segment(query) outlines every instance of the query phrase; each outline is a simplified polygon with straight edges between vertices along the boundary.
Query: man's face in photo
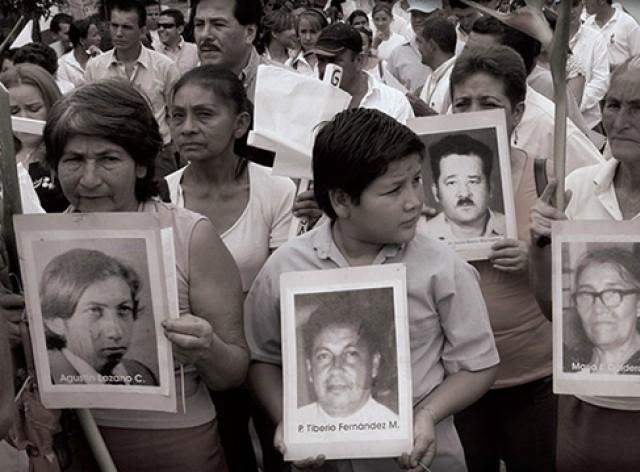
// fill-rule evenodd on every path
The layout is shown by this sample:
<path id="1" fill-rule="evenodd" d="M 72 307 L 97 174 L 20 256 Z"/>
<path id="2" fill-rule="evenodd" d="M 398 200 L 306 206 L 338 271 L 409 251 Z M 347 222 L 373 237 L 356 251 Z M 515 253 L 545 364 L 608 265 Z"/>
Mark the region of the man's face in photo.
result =
<path id="1" fill-rule="evenodd" d="M 118 363 L 127 351 L 130 344 L 133 332 L 134 318 L 134 304 L 130 287 L 124 279 L 115 276 L 98 281 L 87 287 L 79 299 L 73 315 L 68 319 L 56 318 L 47 321 L 49 328 L 66 339 L 67 348 L 76 355 L 88 362 L 95 370 L 106 374 Z"/>
<path id="2" fill-rule="evenodd" d="M 440 163 L 440 175 L 437 183 L 433 187 L 434 194 L 442 206 L 447 219 L 461 226 L 472 225 L 487 217 L 490 193 L 490 187 L 488 179 L 483 170 L 481 158 L 475 155 L 464 155 L 452 154 L 441 158 Z"/>
<path id="3" fill-rule="evenodd" d="M 368 344 L 357 331 L 355 327 L 348 325 L 329 325 L 316 335 L 307 364 L 309 379 L 312 384 L 316 394 L 318 402 L 330 416 L 339 417 L 349 416 L 359 410 L 367 401 L 371 394 L 372 381 L 377 376 L 380 362 L 380 353 L 372 352 Z"/>

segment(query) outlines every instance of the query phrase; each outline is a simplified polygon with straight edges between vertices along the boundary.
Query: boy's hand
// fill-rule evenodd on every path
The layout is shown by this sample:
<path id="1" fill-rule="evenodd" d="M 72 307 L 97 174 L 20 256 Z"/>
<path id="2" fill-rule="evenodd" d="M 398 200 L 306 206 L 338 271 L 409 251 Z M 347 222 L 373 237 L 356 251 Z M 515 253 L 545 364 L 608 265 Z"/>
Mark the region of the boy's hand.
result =
<path id="1" fill-rule="evenodd" d="M 494 243 L 491 247 L 491 251 L 489 255 L 489 260 L 495 269 L 507 272 L 518 273 L 527 270 L 529 258 L 529 244 L 523 241 L 512 239 L 505 239 Z"/>
<path id="2" fill-rule="evenodd" d="M 24 298 L 22 295 L 5 292 L 0 292 L 0 316 L 6 320 L 9 341 L 11 346 L 14 347 L 21 343 L 20 321 L 25 307 Z"/>
<path id="3" fill-rule="evenodd" d="M 417 408 L 414 413 L 414 446 L 411 453 L 403 453 L 399 460 L 399 464 L 403 469 L 407 469 L 411 472 L 417 472 L 425 470 L 423 466 L 429 466 L 432 462 L 435 456 L 437 447 L 436 441 L 435 426 L 431 413 L 425 408 Z"/>
<path id="4" fill-rule="evenodd" d="M 294 466 L 299 469 L 305 469 L 312 470 L 320 468 L 324 465 L 325 459 L 325 455 L 320 455 L 315 458 L 311 457 L 301 460 L 293 461 Z M 274 446 L 284 457 L 286 450 L 283 438 L 282 422 L 280 421 L 277 426 L 274 438 Z"/>

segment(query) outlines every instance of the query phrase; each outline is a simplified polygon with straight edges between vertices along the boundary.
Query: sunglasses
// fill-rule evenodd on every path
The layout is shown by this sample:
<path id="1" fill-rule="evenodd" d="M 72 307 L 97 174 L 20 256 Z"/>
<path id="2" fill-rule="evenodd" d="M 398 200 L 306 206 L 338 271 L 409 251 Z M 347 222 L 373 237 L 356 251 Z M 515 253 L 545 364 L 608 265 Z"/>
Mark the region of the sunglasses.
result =
<path id="1" fill-rule="evenodd" d="M 172 23 L 158 23 L 158 28 L 169 29 L 176 27 L 176 24 Z"/>

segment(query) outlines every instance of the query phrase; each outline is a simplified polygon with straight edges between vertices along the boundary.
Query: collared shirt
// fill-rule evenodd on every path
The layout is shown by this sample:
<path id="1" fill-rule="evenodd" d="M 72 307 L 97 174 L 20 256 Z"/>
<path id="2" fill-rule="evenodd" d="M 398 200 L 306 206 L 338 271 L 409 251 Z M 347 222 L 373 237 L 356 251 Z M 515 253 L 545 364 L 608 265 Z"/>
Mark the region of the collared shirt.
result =
<path id="1" fill-rule="evenodd" d="M 582 220 L 610 220 L 623 221 L 623 217 L 619 202 L 616 195 L 613 182 L 619 163 L 614 157 L 600 164 L 579 169 L 568 175 L 566 179 L 566 189 L 572 191 L 572 197 L 565 212 L 569 219 Z M 640 216 L 636 215 L 634 219 Z"/>
<path id="2" fill-rule="evenodd" d="M 289 67 L 306 76 L 319 77 L 319 73 L 317 63 L 313 67 L 306 58 L 314 53 L 300 51 L 295 57 L 291 58 L 285 62 L 285 65 Z"/>
<path id="3" fill-rule="evenodd" d="M 581 26 L 569 43 L 574 56 L 581 62 L 585 70 L 585 84 L 581 100 L 580 107 L 587 128 L 592 130 L 601 120 L 600 101 L 604 98 L 609 86 L 610 67 L 606 42 L 599 32 L 588 26 Z"/>
<path id="4" fill-rule="evenodd" d="M 256 78 L 258 66 L 262 64 L 272 64 L 274 63 L 259 55 L 256 49 L 252 47 L 248 62 L 242 71 L 239 77 L 243 84 L 249 99 L 253 102 L 255 96 Z"/>
<path id="5" fill-rule="evenodd" d="M 181 75 L 195 67 L 196 67 L 199 61 L 197 46 L 193 43 L 186 42 L 182 37 L 174 49 L 160 42 L 153 46 L 159 52 L 165 55 L 174 61 Z"/>
<path id="6" fill-rule="evenodd" d="M 415 92 L 423 86 L 429 76 L 432 72 L 432 69 L 422 63 L 422 58 L 414 39 L 399 46 L 392 52 L 387 61 L 386 65 L 390 73 L 411 91 Z"/>
<path id="7" fill-rule="evenodd" d="M 537 92 L 531 87 L 527 85 L 527 93 L 525 103 L 525 109 L 522 119 L 512 135 L 512 145 L 525 151 L 530 157 L 553 158 L 553 139 L 555 116 L 555 104 Z M 578 129 L 572 121 L 567 119 L 567 172 L 582 167 L 595 164 L 603 161 L 603 157 L 587 136 Z"/>
<path id="8" fill-rule="evenodd" d="M 614 13 L 607 23 L 600 27 L 595 20 L 596 15 L 592 15 L 587 18 L 584 24 L 598 31 L 604 36 L 608 49 L 609 62 L 612 69 L 620 65 L 629 58 L 640 53 L 640 27 L 634 18 L 625 12 L 618 8 L 614 8 Z"/>
<path id="9" fill-rule="evenodd" d="M 552 101 L 554 100 L 553 82 L 550 70 L 549 70 L 537 64 L 527 78 L 528 85 L 540 94 Z M 578 129 L 586 135 L 591 128 L 587 128 L 576 99 L 569 88 L 567 90 L 567 110 L 568 116 Z"/>
<path id="10" fill-rule="evenodd" d="M 446 217 L 445 213 L 443 212 L 419 226 L 419 231 L 433 238 L 446 241 L 454 241 L 460 239 L 453 234 L 450 223 Z M 475 237 L 487 237 L 504 236 L 506 233 L 506 225 L 504 215 L 500 213 L 489 210 L 489 217 L 487 221 L 483 232 Z M 424 221 L 422 218 L 420 221 Z"/>
<path id="11" fill-rule="evenodd" d="M 446 114 L 451 105 L 450 88 L 449 84 L 452 71 L 456 60 L 456 55 L 452 57 L 440 65 L 428 78 L 420 94 L 420 99 L 429 105 L 429 107 L 439 114 Z"/>
<path id="12" fill-rule="evenodd" d="M 144 93 L 150 104 L 160 129 L 164 144 L 168 144 L 171 140 L 169 129 L 166 117 L 169 98 L 171 90 L 180 75 L 175 63 L 164 55 L 141 46 L 140 54 L 135 64 L 131 77 L 127 76 L 124 63 L 117 60 L 115 49 L 110 50 L 89 61 L 85 73 L 85 82 L 91 82 L 106 78 L 123 78 L 130 81 L 138 90 Z"/>
<path id="13" fill-rule="evenodd" d="M 65 80 L 71 83 L 76 87 L 84 84 L 85 80 L 84 75 L 85 71 L 77 60 L 72 50 L 58 59 L 58 69 L 56 75 L 58 79 Z"/>
<path id="14" fill-rule="evenodd" d="M 456 36 L 457 38 L 455 50 L 455 56 L 457 56 L 463 51 L 465 47 L 467 42 L 468 42 L 469 34 L 463 31 L 459 23 L 456 26 Z"/>
<path id="15" fill-rule="evenodd" d="M 420 401 L 444 380 L 446 374 L 462 370 L 477 371 L 496 365 L 498 357 L 476 271 L 450 249 L 436 240 L 418 234 L 405 245 L 390 244 L 383 247 L 372 264 L 405 263 L 407 272 L 408 308 L 414 404 Z M 252 359 L 259 362 L 281 365 L 280 276 L 284 272 L 344 268 L 350 266 L 333 240 L 331 226 L 328 222 L 303 235 L 288 241 L 271 255 L 258 275 L 246 299 L 244 310 L 246 336 Z M 438 424 L 448 431 L 438 432 L 438 455 L 448 455 L 456 466 L 437 466 L 438 458 L 431 467 L 434 472 L 466 470 L 459 460 L 463 455 L 455 430 L 447 422 Z M 350 461 L 354 471 L 382 470 L 395 472 L 398 468 L 393 459 L 380 459 L 372 462 L 379 464 L 377 468 L 362 467 L 362 461 Z"/>
<path id="16" fill-rule="evenodd" d="M 370 73 L 364 72 L 367 77 L 368 89 L 359 106 L 362 108 L 376 109 L 394 118 L 402 124 L 406 124 L 409 119 L 414 117 L 413 109 L 405 95 L 399 91 L 377 80 Z"/>

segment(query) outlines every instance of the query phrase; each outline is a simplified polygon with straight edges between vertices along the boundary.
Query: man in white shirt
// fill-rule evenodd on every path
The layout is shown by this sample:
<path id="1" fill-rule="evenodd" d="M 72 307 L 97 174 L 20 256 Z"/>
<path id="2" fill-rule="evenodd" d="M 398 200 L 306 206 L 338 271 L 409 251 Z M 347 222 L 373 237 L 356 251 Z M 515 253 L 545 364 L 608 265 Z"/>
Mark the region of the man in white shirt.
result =
<path id="1" fill-rule="evenodd" d="M 184 41 L 182 34 L 184 27 L 184 17 L 181 11 L 174 9 L 168 9 L 161 12 L 158 24 L 158 33 L 160 41 L 156 48 L 157 51 L 172 59 L 176 64 L 181 75 L 198 65 L 199 61 L 197 47 L 195 44 Z"/>
<path id="2" fill-rule="evenodd" d="M 151 43 L 154 48 L 160 41 L 159 37 L 158 24 L 160 14 L 161 10 L 160 2 L 157 0 L 144 0 L 145 8 L 147 13 L 146 24 L 146 28 L 151 38 Z"/>
<path id="3" fill-rule="evenodd" d="M 608 48 L 610 65 L 612 70 L 631 57 L 640 54 L 640 27 L 635 19 L 621 9 L 612 7 L 612 0 L 585 0 L 585 8 L 588 15 L 591 15 L 585 20 L 585 25 L 593 28 L 599 31 L 604 37 L 607 42 Z"/>
<path id="4" fill-rule="evenodd" d="M 407 98 L 399 91 L 390 87 L 379 81 L 362 69 L 366 59 L 362 51 L 362 38 L 359 32 L 351 26 L 343 23 L 334 23 L 323 29 L 314 48 L 310 51 L 317 55 L 319 73 L 322 78 L 327 64 L 334 63 L 340 66 L 343 70 L 340 88 L 350 94 L 352 98 L 349 108 L 369 108 L 376 109 L 394 118 L 405 125 L 407 120 L 414 117 L 412 109 Z"/>
<path id="5" fill-rule="evenodd" d="M 464 48 L 466 44 L 474 22 L 482 15 L 476 8 L 471 7 L 459 0 L 449 0 L 449 4 L 451 9 L 451 13 L 456 17 L 458 23 L 456 27 L 457 38 L 458 40 L 455 52 L 457 56 Z"/>
<path id="6" fill-rule="evenodd" d="M 69 31 L 73 18 L 69 15 L 65 13 L 58 13 L 52 18 L 49 29 L 55 40 L 49 45 L 57 54 L 58 58 L 68 52 L 72 47 L 69 36 Z"/>
<path id="7" fill-rule="evenodd" d="M 391 54 L 387 62 L 387 67 L 390 73 L 397 79 L 412 93 L 417 93 L 424 84 L 428 76 L 432 72 L 430 68 L 422 63 L 421 55 L 416 42 L 416 36 L 420 34 L 423 24 L 430 15 L 438 11 L 443 7 L 440 1 L 431 2 L 427 2 L 416 0 L 409 0 L 408 5 L 411 27 L 414 33 L 413 38 L 404 44 L 397 47 Z"/>
<path id="8" fill-rule="evenodd" d="M 582 96 L 578 97 L 581 111 L 587 129 L 594 129 L 601 121 L 600 102 L 604 97 L 609 86 L 610 69 L 607 45 L 602 35 L 594 29 L 581 23 L 580 14 L 582 7 L 582 0 L 572 0 L 572 7 L 570 21 L 570 39 L 569 46 L 575 59 L 584 75 L 584 85 Z"/>
<path id="9" fill-rule="evenodd" d="M 455 53 L 457 37 L 454 24 L 448 19 L 438 15 L 434 15 L 426 20 L 420 33 L 417 37 L 417 42 L 422 58 L 422 62 L 433 70 L 419 95 L 420 99 L 427 104 L 432 111 L 437 114 L 446 114 L 451 104 L 449 89 L 449 80 L 455 61 Z"/>
<path id="10" fill-rule="evenodd" d="M 132 83 L 137 89 L 145 94 L 157 120 L 163 140 L 164 146 L 160 156 L 156 163 L 156 176 L 161 177 L 177 169 L 177 164 L 171 144 L 171 138 L 166 117 L 169 98 L 172 87 L 179 77 L 179 72 L 174 62 L 164 55 L 144 47 L 141 42 L 145 31 L 146 11 L 143 4 L 138 0 L 111 0 L 110 5 L 110 30 L 114 48 L 88 62 L 85 73 L 85 82 L 91 82 L 106 78 L 123 78 Z"/>

